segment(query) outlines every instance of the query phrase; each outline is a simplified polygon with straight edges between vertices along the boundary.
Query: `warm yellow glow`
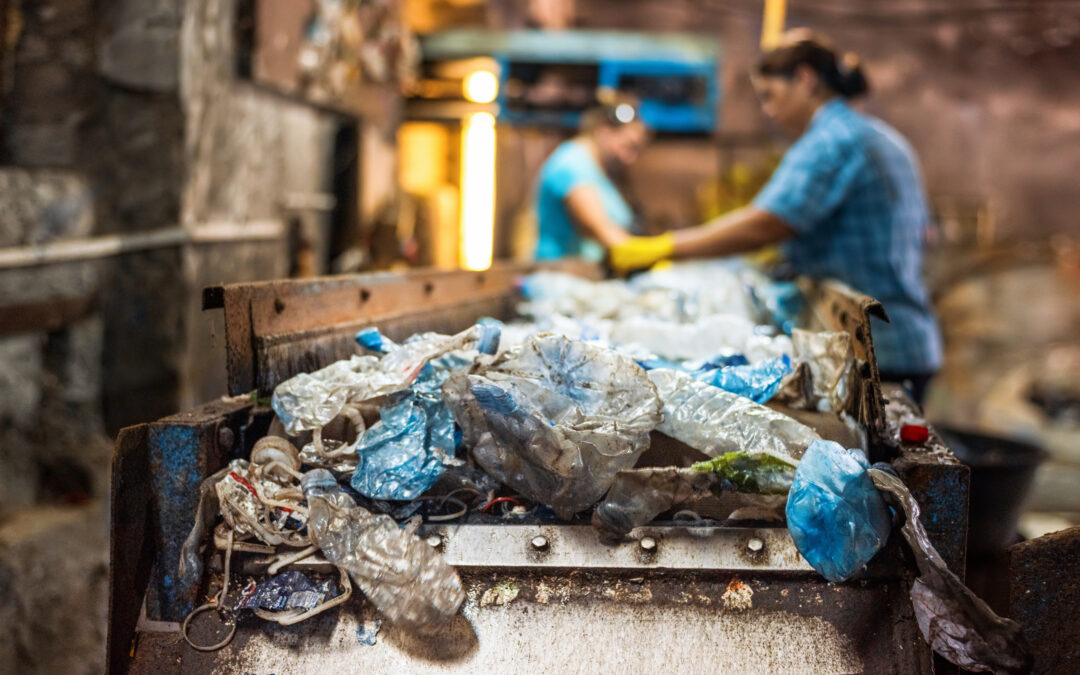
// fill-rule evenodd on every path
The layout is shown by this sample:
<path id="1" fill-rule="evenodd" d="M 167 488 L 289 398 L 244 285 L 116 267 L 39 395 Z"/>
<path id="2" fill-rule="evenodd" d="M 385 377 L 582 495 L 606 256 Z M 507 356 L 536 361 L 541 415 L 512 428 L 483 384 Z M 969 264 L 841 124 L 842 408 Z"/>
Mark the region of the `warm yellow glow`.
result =
<path id="1" fill-rule="evenodd" d="M 410 193 L 424 195 L 432 194 L 448 181 L 447 175 L 449 131 L 445 125 L 432 122 L 406 122 L 399 126 L 397 137 L 398 152 L 399 181 L 403 190 Z"/>
<path id="2" fill-rule="evenodd" d="M 770 49 L 778 45 L 784 30 L 786 7 L 786 0 L 765 0 L 761 40 L 761 48 Z"/>
<path id="3" fill-rule="evenodd" d="M 462 267 L 471 270 L 483 270 L 491 267 L 493 252 L 495 179 L 495 119 L 489 112 L 473 113 L 465 120 L 462 137 L 460 251 Z"/>
<path id="4" fill-rule="evenodd" d="M 477 70 L 465 77 L 463 84 L 463 91 L 466 99 L 475 103 L 491 103 L 496 99 L 498 91 L 498 80 L 492 72 L 485 70 Z"/>

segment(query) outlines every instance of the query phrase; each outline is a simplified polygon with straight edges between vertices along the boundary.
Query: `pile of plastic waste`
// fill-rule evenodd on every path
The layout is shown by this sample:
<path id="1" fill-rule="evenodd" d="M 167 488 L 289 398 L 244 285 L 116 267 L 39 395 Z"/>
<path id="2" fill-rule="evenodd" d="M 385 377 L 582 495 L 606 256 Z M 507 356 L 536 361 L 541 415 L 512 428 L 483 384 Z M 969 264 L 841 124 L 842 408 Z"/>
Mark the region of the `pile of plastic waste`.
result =
<path id="1" fill-rule="evenodd" d="M 238 459 L 204 482 L 196 525 L 186 542 L 180 572 L 182 578 L 202 578 L 202 547 L 212 532 L 214 546 L 225 551 L 226 580 L 216 603 L 282 623 L 295 623 L 348 600 L 353 583 L 387 620 L 411 630 L 429 633 L 454 618 L 465 596 L 456 571 L 415 532 L 422 522 L 589 521 L 604 538 L 619 538 L 668 511 L 704 509 L 712 521 L 785 520 L 801 553 L 830 582 L 851 578 L 885 545 L 893 520 L 860 449 L 846 450 L 787 413 L 799 410 L 830 413 L 848 422 L 856 363 L 849 334 L 798 330 L 802 301 L 792 284 L 776 284 L 747 269 L 704 263 L 647 273 L 628 281 L 595 282 L 563 274 L 541 273 L 522 279 L 521 320 L 505 324 L 489 318 L 456 335 L 418 334 L 398 344 L 373 327 L 356 335 L 361 354 L 280 383 L 270 402 L 278 420 L 246 460 Z M 227 603 L 228 557 L 234 551 L 260 551 L 272 556 L 266 579 L 248 582 L 237 601 Z M 693 460 L 675 464 L 643 461 L 653 444 L 672 444 Z M 284 568 L 304 560 L 324 561 L 337 572 L 318 576 Z"/>

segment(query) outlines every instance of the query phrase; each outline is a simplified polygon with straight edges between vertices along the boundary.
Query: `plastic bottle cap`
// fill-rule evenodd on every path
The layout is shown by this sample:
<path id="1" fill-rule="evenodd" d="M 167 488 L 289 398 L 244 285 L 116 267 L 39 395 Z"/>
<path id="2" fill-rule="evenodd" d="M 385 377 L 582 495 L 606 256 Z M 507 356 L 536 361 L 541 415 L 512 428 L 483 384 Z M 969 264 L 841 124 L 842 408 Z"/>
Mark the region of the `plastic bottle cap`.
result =
<path id="1" fill-rule="evenodd" d="M 929 438 L 929 431 L 928 427 L 921 425 L 903 425 L 900 430 L 900 437 L 903 442 L 910 443 L 925 443 Z"/>

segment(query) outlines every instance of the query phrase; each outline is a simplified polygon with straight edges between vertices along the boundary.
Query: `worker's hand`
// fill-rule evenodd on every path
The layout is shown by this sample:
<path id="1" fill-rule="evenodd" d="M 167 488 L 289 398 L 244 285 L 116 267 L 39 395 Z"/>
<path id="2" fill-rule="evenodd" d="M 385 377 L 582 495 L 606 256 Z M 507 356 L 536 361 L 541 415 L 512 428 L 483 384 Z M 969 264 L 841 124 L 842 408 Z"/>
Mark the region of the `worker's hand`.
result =
<path id="1" fill-rule="evenodd" d="M 648 237 L 631 237 L 610 249 L 610 264 L 616 271 L 623 272 L 632 270 L 649 268 L 656 263 L 671 257 L 674 253 L 674 237 L 670 232 L 658 236 Z"/>

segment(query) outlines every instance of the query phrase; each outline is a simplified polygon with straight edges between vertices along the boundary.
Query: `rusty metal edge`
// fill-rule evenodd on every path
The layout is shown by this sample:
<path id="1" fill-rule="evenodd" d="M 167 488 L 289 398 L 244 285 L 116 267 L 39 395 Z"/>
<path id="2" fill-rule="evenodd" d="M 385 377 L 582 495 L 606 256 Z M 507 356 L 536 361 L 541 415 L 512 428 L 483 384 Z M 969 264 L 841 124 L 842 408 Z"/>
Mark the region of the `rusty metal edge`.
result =
<path id="1" fill-rule="evenodd" d="M 146 451 L 149 424 L 141 424 L 123 429 L 118 435 L 112 459 L 112 470 L 110 492 L 110 539 L 108 621 L 106 648 L 106 671 L 112 674 L 126 673 L 130 665 L 129 657 L 141 608 L 143 595 L 150 576 L 154 555 L 152 537 L 147 536 L 150 526 L 149 459 Z"/>

